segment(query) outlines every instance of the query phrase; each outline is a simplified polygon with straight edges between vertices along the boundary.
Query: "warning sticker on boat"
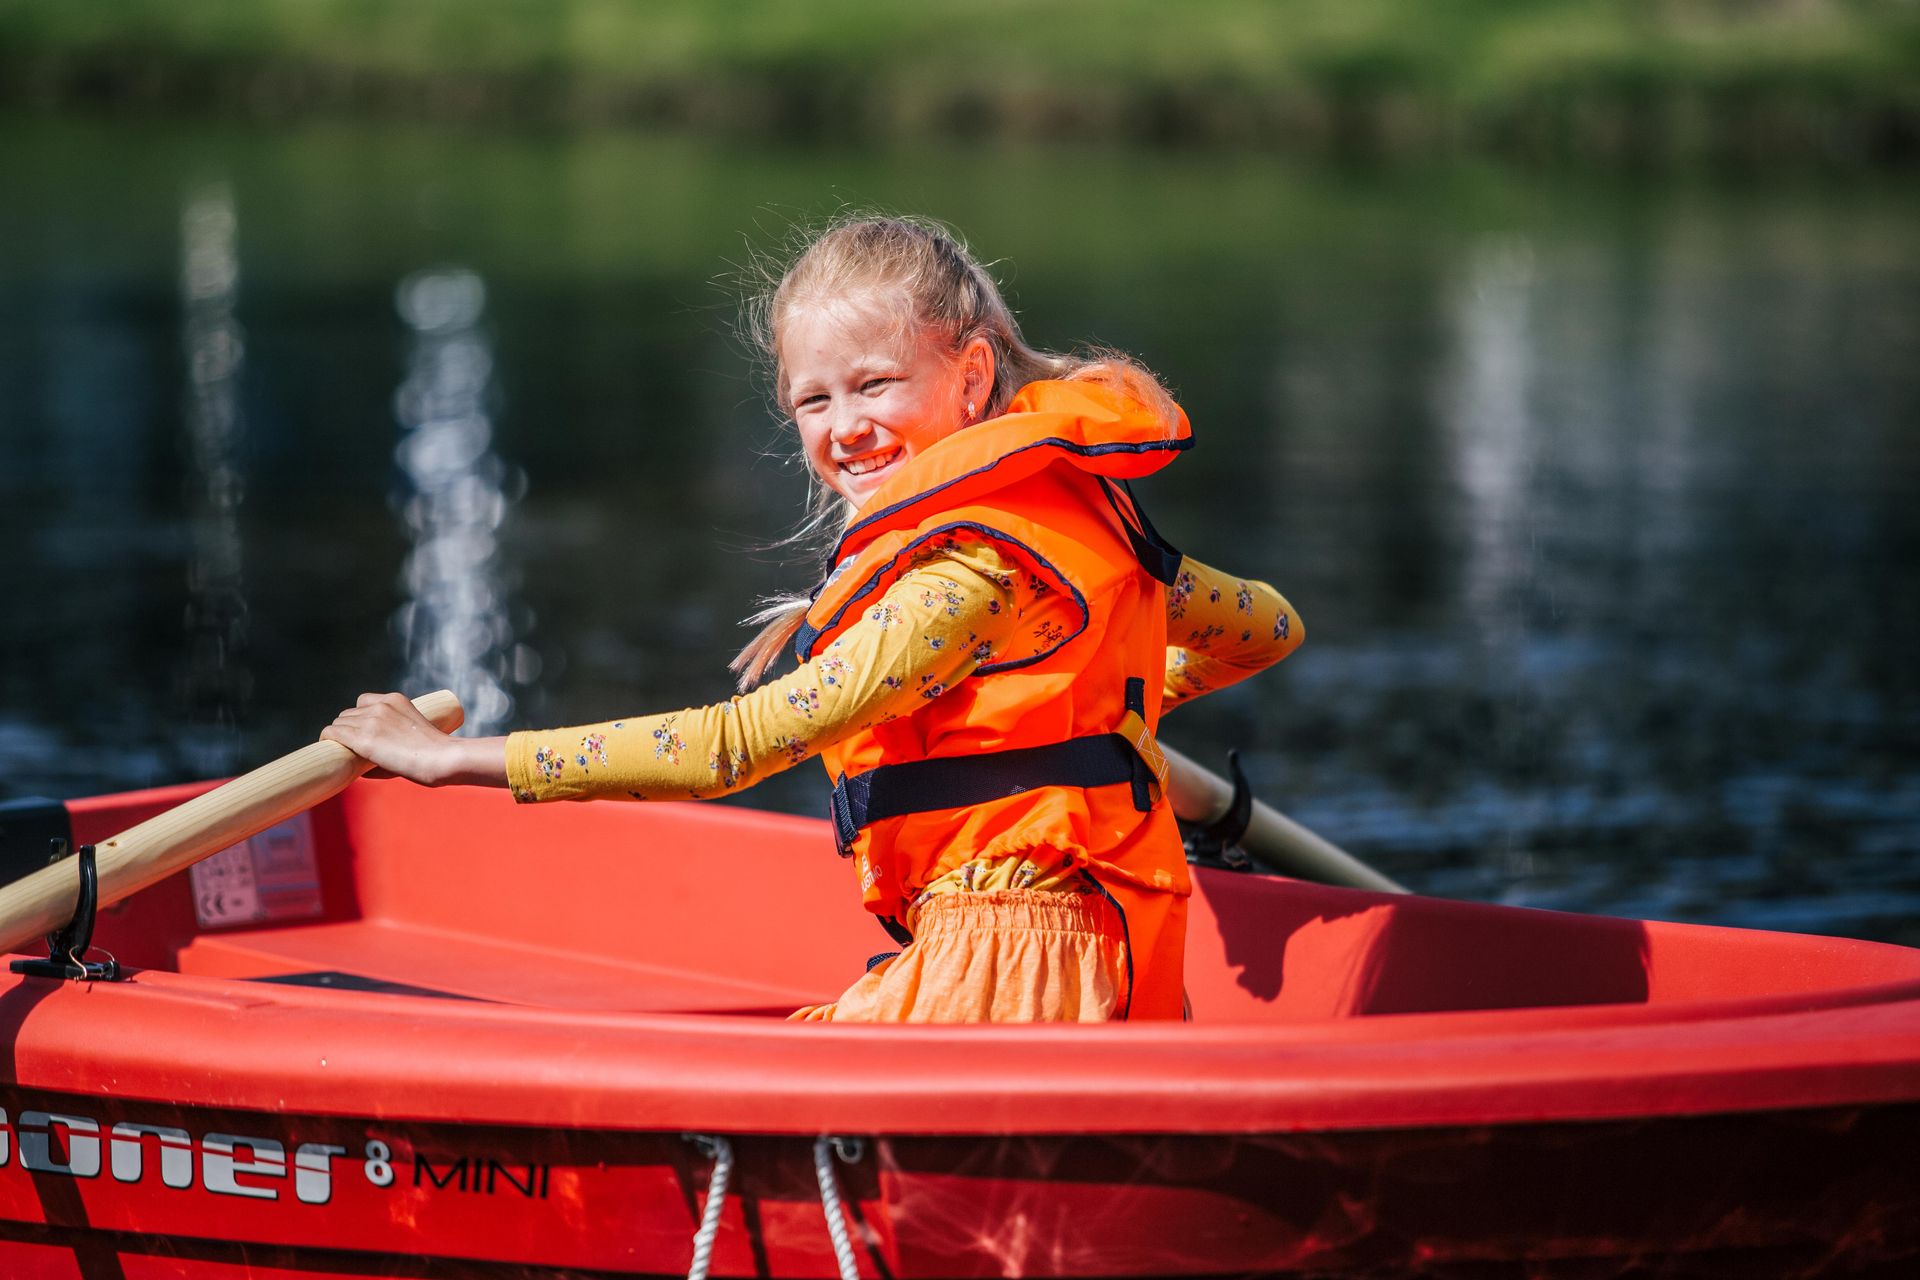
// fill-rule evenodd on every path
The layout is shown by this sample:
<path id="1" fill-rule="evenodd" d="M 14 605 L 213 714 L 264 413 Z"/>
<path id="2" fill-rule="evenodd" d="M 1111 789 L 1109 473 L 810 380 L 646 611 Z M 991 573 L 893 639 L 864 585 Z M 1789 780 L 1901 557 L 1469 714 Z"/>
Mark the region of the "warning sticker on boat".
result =
<path id="1" fill-rule="evenodd" d="M 190 871 L 197 921 L 202 928 L 318 916 L 323 908 L 308 814 L 302 813 L 194 865 Z"/>

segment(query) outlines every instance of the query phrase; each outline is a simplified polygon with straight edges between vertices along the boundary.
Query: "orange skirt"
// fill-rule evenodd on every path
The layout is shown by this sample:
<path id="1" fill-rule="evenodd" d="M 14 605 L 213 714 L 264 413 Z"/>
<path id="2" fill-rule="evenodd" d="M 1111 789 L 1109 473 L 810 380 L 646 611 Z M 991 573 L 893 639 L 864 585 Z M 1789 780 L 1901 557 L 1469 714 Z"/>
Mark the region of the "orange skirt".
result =
<path id="1" fill-rule="evenodd" d="M 914 915 L 915 939 L 898 954 L 876 965 L 835 1002 L 796 1010 L 792 1019 L 870 1022 L 1095 1022 L 1108 1021 L 1124 1003 L 1129 975 L 1125 932 L 1115 907 L 1103 895 L 1025 890 L 1002 890 L 979 893 L 948 893 L 929 898 Z"/>

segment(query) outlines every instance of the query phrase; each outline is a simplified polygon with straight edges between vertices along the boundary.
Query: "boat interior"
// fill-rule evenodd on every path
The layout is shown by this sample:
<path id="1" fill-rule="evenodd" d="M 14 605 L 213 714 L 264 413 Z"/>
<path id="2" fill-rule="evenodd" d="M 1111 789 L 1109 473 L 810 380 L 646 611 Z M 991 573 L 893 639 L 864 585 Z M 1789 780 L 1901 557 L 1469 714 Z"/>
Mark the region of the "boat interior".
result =
<path id="1" fill-rule="evenodd" d="M 307 813 L 100 912 L 94 943 L 128 966 L 210 977 L 569 1009 L 777 1017 L 835 996 L 893 943 L 859 905 L 850 867 L 835 856 L 825 823 L 728 805 L 676 803 L 515 806 L 503 793 L 464 787 L 432 791 L 393 781 L 362 781 Z M 1378 1016 L 1606 1006 L 1621 1016 L 1669 1017 L 1746 1005 L 1756 1012 L 1869 1001 L 1920 980 L 1920 950 L 1850 940 L 1579 915 L 1328 887 L 1277 877 L 1199 867 L 1188 926 L 1188 990 L 1195 1020 L 1310 1024 Z M 75 843 L 98 842 L 206 789 L 198 785 L 67 802 Z"/>

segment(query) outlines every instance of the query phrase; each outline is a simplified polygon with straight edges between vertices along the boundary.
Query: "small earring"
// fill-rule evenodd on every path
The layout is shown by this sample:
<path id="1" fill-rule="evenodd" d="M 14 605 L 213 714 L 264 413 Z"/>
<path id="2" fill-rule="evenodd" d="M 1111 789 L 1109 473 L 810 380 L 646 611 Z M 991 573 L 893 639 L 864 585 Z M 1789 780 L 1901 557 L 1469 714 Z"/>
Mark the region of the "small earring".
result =
<path id="1" fill-rule="evenodd" d="M 971 400 L 966 403 L 967 422 L 972 422 L 977 415 L 977 411 L 975 403 Z"/>

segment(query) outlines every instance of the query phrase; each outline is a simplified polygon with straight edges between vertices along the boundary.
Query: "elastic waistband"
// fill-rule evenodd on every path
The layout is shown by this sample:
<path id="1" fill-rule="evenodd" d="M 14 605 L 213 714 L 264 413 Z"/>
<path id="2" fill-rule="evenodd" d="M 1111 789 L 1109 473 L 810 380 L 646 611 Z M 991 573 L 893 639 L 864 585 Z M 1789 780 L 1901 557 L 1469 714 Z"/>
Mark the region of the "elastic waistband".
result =
<path id="1" fill-rule="evenodd" d="M 938 932 L 981 929 L 1068 932 L 1124 937 L 1116 910 L 1103 894 L 1017 889 L 970 893 L 950 893 L 935 895 L 918 906 L 909 919 L 916 939 L 924 939 Z"/>

